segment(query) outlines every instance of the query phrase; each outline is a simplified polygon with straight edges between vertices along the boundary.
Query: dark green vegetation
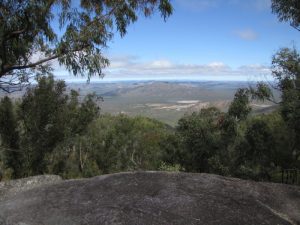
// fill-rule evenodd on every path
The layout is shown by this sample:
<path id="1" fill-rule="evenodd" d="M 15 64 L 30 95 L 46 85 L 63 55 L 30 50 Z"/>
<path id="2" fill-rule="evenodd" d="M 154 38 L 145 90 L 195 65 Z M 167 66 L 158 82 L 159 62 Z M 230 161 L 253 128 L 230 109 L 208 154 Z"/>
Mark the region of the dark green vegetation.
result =
<path id="1" fill-rule="evenodd" d="M 190 172 L 206 172 L 258 180 L 279 181 L 279 172 L 283 169 L 300 168 L 299 151 L 299 76 L 299 56 L 295 49 L 282 49 L 273 57 L 273 73 L 278 82 L 276 87 L 280 89 L 281 96 L 278 108 L 273 113 L 252 115 L 250 104 L 252 100 L 272 100 L 272 93 L 266 84 L 259 83 L 256 88 L 244 88 L 238 89 L 226 113 L 214 107 L 203 108 L 198 112 L 187 114 L 180 119 L 177 126 L 173 128 L 155 120 L 144 117 L 130 117 L 121 114 L 114 116 L 107 114 L 100 114 L 97 105 L 97 99 L 95 95 L 88 95 L 83 99 L 79 99 L 78 93 L 72 90 L 67 94 L 64 82 L 54 80 L 52 76 L 39 78 L 37 86 L 28 89 L 22 99 L 14 103 L 7 97 L 2 98 L 0 106 L 1 140 L 1 162 L 5 177 L 13 178 L 46 173 L 59 174 L 66 178 L 86 177 L 122 171 L 143 170 L 178 170 Z"/>
<path id="2" fill-rule="evenodd" d="M 272 12 L 276 14 L 281 22 L 282 21 L 290 22 L 291 26 L 298 30 L 300 30 L 300 16 L 299 18 L 300 12 L 300 6 L 299 1 L 295 0 L 272 0 Z"/>
<path id="3" fill-rule="evenodd" d="M 151 15 L 156 11 L 160 12 L 162 17 L 165 19 L 172 13 L 172 7 L 169 0 L 109 0 L 97 1 L 83 0 L 79 1 L 69 0 L 26 0 L 22 1 L 16 0 L 0 0 L 0 88 L 8 91 L 12 91 L 21 86 L 28 83 L 32 77 L 36 77 L 47 73 L 51 73 L 52 66 L 48 64 L 52 60 L 57 59 L 60 65 L 64 65 L 67 69 L 75 75 L 79 75 L 83 76 L 87 74 L 88 79 L 94 75 L 102 76 L 102 69 L 107 66 L 109 62 L 102 53 L 103 49 L 106 45 L 113 37 L 114 31 L 118 31 L 122 37 L 126 34 L 127 27 L 138 19 L 138 15 L 142 14 L 147 17 Z M 58 30 L 51 27 L 51 22 L 59 24 L 60 30 L 59 34 L 55 33 Z"/>
<path id="4" fill-rule="evenodd" d="M 236 92 L 235 97 L 229 108 L 228 113 L 222 113 L 218 110 L 214 108 L 204 109 L 199 112 L 188 115 L 179 120 L 179 124 L 174 137 L 175 142 L 174 146 L 169 147 L 168 163 L 179 163 L 185 170 L 193 172 L 208 172 L 253 179 L 274 180 L 278 179 L 276 171 L 289 168 L 300 168 L 299 152 L 300 148 L 299 141 L 300 102 L 299 79 L 300 65 L 299 54 L 293 49 L 282 49 L 273 57 L 273 73 L 278 82 L 277 86 L 280 90 L 282 94 L 279 110 L 267 115 L 248 116 L 251 110 L 249 106 L 250 99 L 271 99 L 272 94 L 267 86 L 261 83 L 257 84 L 257 89 L 240 89 Z"/>
<path id="5" fill-rule="evenodd" d="M 95 103 L 95 95 L 88 95 L 80 104 L 78 100 L 78 92 L 72 91 L 70 95 L 65 95 L 65 84 L 61 81 L 55 81 L 52 76 L 39 78 L 38 85 L 34 88 L 28 89 L 20 102 L 13 104 L 8 97 L 4 97 L 0 102 L 1 144 L 1 154 L 6 172 L 10 173 L 14 177 L 20 177 L 44 173 L 48 169 L 47 156 L 53 152 L 55 148 L 59 143 L 84 132 L 91 121 L 98 115 L 99 109 Z"/>
<path id="6" fill-rule="evenodd" d="M 274 101 L 271 89 L 265 83 L 258 83 L 256 88 L 241 88 L 237 90 L 232 103 L 228 107 L 228 111 L 224 112 L 214 107 L 202 108 L 196 112 L 183 116 L 175 129 L 155 120 L 142 117 L 131 118 L 124 115 L 100 115 L 96 96 L 92 93 L 81 99 L 76 91 L 67 92 L 64 81 L 55 81 L 51 75 L 46 76 L 50 69 L 44 63 L 51 59 L 56 58 L 76 75 L 87 71 L 88 77 L 94 74 L 101 75 L 101 68 L 107 64 L 97 46 L 105 46 L 106 41 L 110 39 L 113 21 L 121 34 L 125 34 L 127 25 L 137 19 L 136 11 L 143 10 L 145 15 L 150 15 L 157 5 L 164 18 L 173 11 L 168 0 L 124 1 L 81 1 L 81 10 L 72 12 L 68 0 L 65 1 L 36 1 L 2 1 L 0 9 L 3 10 L 0 34 L 2 43 L 0 76 L 2 84 L 6 84 L 6 78 L 12 76 L 11 81 L 18 80 L 3 88 L 27 82 L 30 75 L 37 75 L 37 86 L 28 89 L 21 100 L 14 102 L 5 96 L 0 102 L 1 168 L 5 178 L 15 178 L 47 173 L 59 174 L 66 178 L 85 177 L 114 172 L 136 170 L 180 170 L 190 172 L 206 172 L 259 180 L 278 181 L 278 171 L 285 169 L 300 169 L 300 57 L 296 49 L 282 48 L 274 56 L 272 62 L 272 72 L 277 82 L 276 87 L 281 95 L 278 110 L 265 115 L 251 115 L 251 101 Z M 294 1 L 273 1 L 273 11 L 279 15 L 279 19 L 290 21 L 295 28 L 299 26 L 298 7 L 293 7 Z M 48 24 L 52 17 L 50 9 L 53 3 L 61 7 L 60 21 L 67 30 L 58 41 Z M 47 58 L 32 64 L 28 60 L 35 50 L 41 51 Z M 24 19 L 30 11 L 34 14 L 28 20 Z M 10 20 L 5 20 L 5 14 L 13 15 Z"/>
<path id="7" fill-rule="evenodd" d="M 66 87 L 64 81 L 55 81 L 52 76 L 39 78 L 37 87 L 28 89 L 21 101 L 14 103 L 7 97 L 3 98 L 0 105 L 1 141 L 1 157 L 2 169 L 6 177 L 14 178 L 46 173 L 52 173 L 59 174 L 67 178 L 87 176 L 93 176 L 99 174 L 140 169 L 159 169 L 162 164 L 163 153 L 161 144 L 170 131 L 170 127 L 151 119 L 139 117 L 132 119 L 122 115 L 117 116 L 103 115 L 99 116 L 99 110 L 95 95 L 87 95 L 80 103 L 77 91 L 71 91 L 69 95 L 66 94 Z"/>

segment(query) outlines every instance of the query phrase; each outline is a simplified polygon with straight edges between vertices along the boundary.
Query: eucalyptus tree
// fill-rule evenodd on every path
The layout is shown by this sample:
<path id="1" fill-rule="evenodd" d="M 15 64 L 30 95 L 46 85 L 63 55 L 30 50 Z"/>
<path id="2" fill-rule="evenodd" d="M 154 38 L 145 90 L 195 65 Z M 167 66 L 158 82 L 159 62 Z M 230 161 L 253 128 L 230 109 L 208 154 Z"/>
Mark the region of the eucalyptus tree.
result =
<path id="1" fill-rule="evenodd" d="M 21 167 L 22 169 L 22 153 L 19 148 L 19 136 L 17 126 L 18 122 L 16 116 L 13 103 L 9 97 L 6 96 L 0 100 L 0 161 L 2 160 L 4 164 L 5 169 L 12 169 L 12 177 L 15 178 L 22 176 Z"/>
<path id="2" fill-rule="evenodd" d="M 295 160 L 298 161 L 298 168 L 300 165 L 300 107 L 300 56 L 296 49 L 282 48 L 273 58 L 273 74 L 278 82 L 277 88 L 282 92 L 281 96 L 280 109 L 283 119 L 286 123 L 291 132 L 290 141 L 293 145 Z"/>
<path id="3" fill-rule="evenodd" d="M 33 175 L 47 173 L 47 156 L 52 153 L 56 146 L 65 141 L 73 137 L 79 136 L 86 132 L 88 126 L 93 120 L 99 116 L 99 108 L 96 101 L 96 96 L 92 94 L 87 95 L 80 104 L 77 91 L 72 91 L 70 96 L 66 91 L 66 85 L 63 80 L 58 81 L 54 80 L 53 76 L 41 76 L 38 80 L 38 84 L 34 87 L 28 88 L 23 98 L 18 110 L 20 137 L 20 147 L 23 153 L 25 175 Z M 5 126 L 10 127 L 9 124 Z"/>
<path id="4" fill-rule="evenodd" d="M 129 25 L 137 20 L 139 16 L 144 16 L 148 17 L 156 11 L 160 12 L 161 16 L 165 19 L 172 14 L 172 6 L 169 0 L 55 0 L 0 0 L 0 88 L 10 92 L 13 87 L 17 87 L 28 83 L 31 78 L 43 74 L 51 73 L 52 67 L 50 62 L 56 60 L 75 76 L 79 75 L 83 76 L 87 75 L 87 79 L 94 75 L 103 76 L 102 69 L 109 65 L 109 61 L 103 54 L 103 49 L 107 47 L 107 43 L 113 38 L 114 33 L 118 32 L 121 36 L 125 35 Z"/>
<path id="5" fill-rule="evenodd" d="M 291 26 L 300 31 L 300 4 L 299 0 L 272 0 L 272 12 L 276 14 L 277 14 L 278 17 L 280 21 L 290 22 Z"/>

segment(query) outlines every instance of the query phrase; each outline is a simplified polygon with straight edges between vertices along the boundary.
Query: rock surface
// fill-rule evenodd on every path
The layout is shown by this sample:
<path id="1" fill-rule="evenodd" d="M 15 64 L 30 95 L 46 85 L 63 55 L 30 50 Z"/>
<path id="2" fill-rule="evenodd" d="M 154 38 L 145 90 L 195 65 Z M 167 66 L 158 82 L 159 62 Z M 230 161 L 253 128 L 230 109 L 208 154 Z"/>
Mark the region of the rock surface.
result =
<path id="1" fill-rule="evenodd" d="M 55 175 L 42 175 L 38 176 L 30 177 L 27 178 L 8 181 L 4 182 L 0 182 L 0 201 L 8 198 L 13 196 L 20 192 L 21 192 L 46 185 L 54 184 L 62 181 L 62 177 Z"/>
<path id="2" fill-rule="evenodd" d="M 202 224 L 207 225 L 234 225 L 287 224 L 300 224 L 300 187 L 270 183 L 262 183 L 206 174 L 169 173 L 161 172 L 132 172 L 107 175 L 86 179 L 62 181 L 57 177 L 52 182 L 42 182 L 34 187 L 22 189 L 0 183 L 0 225 L 97 225 L 101 224 L 156 225 Z"/>

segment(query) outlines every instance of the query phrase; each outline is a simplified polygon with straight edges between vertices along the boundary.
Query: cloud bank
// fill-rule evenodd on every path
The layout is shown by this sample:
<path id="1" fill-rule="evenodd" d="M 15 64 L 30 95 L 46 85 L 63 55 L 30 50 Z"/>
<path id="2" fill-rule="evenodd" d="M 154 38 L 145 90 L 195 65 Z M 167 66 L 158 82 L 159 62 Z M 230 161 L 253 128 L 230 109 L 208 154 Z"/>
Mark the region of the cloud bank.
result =
<path id="1" fill-rule="evenodd" d="M 166 80 L 170 79 L 181 80 L 251 80 L 260 80 L 271 79 L 271 71 L 269 67 L 261 64 L 245 65 L 235 68 L 229 66 L 222 62 L 217 61 L 205 64 L 197 63 L 198 64 L 181 63 L 172 61 L 168 59 L 162 59 L 147 61 L 142 61 L 139 57 L 122 55 L 124 56 L 113 56 L 109 57 L 110 62 L 110 66 L 103 70 L 105 75 L 104 80 Z M 69 81 L 85 81 L 87 77 L 75 77 L 66 70 L 64 66 L 59 65 L 56 59 L 50 62 L 54 69 L 53 74 L 59 79 L 63 79 Z M 95 77 L 91 79 L 100 81 L 101 79 Z"/>
<path id="2" fill-rule="evenodd" d="M 150 61 L 139 61 L 139 58 L 130 56 L 124 56 L 120 57 L 110 57 L 111 64 L 110 67 L 105 69 L 106 77 L 105 79 L 176 79 L 185 80 L 183 79 L 203 80 L 255 80 L 269 77 L 271 73 L 269 67 L 258 64 L 241 66 L 237 68 L 232 68 L 224 63 L 222 62 L 213 62 L 206 64 L 190 64 L 173 62 L 167 59 L 163 59 Z"/>

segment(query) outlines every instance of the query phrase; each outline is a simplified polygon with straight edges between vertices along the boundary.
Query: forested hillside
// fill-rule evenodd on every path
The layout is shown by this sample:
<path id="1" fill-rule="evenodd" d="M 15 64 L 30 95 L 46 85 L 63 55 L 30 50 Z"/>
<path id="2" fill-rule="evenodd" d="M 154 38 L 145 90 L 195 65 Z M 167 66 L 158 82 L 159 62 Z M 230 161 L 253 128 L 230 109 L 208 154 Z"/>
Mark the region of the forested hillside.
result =
<path id="1" fill-rule="evenodd" d="M 281 171 L 289 169 L 299 172 L 300 166 L 300 56 L 296 47 L 279 49 L 272 59 L 271 73 L 275 80 L 275 87 L 271 87 L 267 83 L 258 82 L 255 88 L 239 88 L 226 113 L 212 106 L 184 115 L 174 128 L 150 118 L 103 114 L 97 104 L 98 98 L 94 93 L 86 95 L 84 99 L 79 99 L 79 93 L 74 90 L 67 92 L 65 81 L 53 79 L 53 67 L 47 63 L 53 59 L 74 75 L 86 76 L 88 80 L 94 75 L 103 77 L 102 69 L 110 64 L 102 52 L 117 31 L 122 37 L 126 34 L 127 27 L 138 19 L 140 15 L 148 17 L 158 11 L 164 20 L 172 14 L 173 10 L 170 0 L 143 0 L 81 1 L 80 5 L 73 6 L 70 1 L 9 1 L 5 0 L 0 2 L 0 58 L 0 88 L 8 93 L 26 85 L 28 88 L 21 99 L 14 101 L 7 95 L 0 99 L 0 163 L 1 179 L 13 179 L 42 174 L 57 174 L 65 178 L 89 177 L 102 174 L 138 170 L 157 170 L 213 173 L 240 178 L 269 181 L 281 181 Z M 293 27 L 299 30 L 300 18 L 300 7 L 297 1 L 272 0 L 272 11 L 282 21 L 290 22 Z M 251 114 L 251 101 L 270 101 L 279 106 L 271 114 Z M 50 25 L 56 15 L 57 26 L 65 29 L 58 34 Z M 280 97 L 278 103 L 273 97 L 272 88 L 278 90 Z M 37 84 L 33 86 L 28 85 L 34 78 Z M 42 58 L 35 60 L 36 53 Z M 173 66 L 166 63 L 164 67 Z M 215 63 L 218 67 L 223 66 Z"/>
<path id="2" fill-rule="evenodd" d="M 52 76 L 44 76 L 38 79 L 38 85 L 28 89 L 21 100 L 14 102 L 8 97 L 3 97 L 0 103 L 1 145 L 1 169 L 5 179 L 10 179 L 30 176 L 40 174 L 57 174 L 67 178 L 88 177 L 98 175 L 123 171 L 142 170 L 164 170 L 194 172 L 205 172 L 257 180 L 280 181 L 282 169 L 300 168 L 299 161 L 299 123 L 299 95 L 298 82 L 297 71 L 292 66 L 289 77 L 278 77 L 278 86 L 281 90 L 282 95 L 278 110 L 268 114 L 252 115 L 250 104 L 252 99 L 261 100 L 267 99 L 272 100 L 272 94 L 266 84 L 258 83 L 257 88 L 247 89 L 238 89 L 227 113 L 222 112 L 216 108 L 206 108 L 198 112 L 187 114 L 179 120 L 177 128 L 173 128 L 155 120 L 143 117 L 130 117 L 121 114 L 116 116 L 101 113 L 97 105 L 97 98 L 94 94 L 87 95 L 83 101 L 79 101 L 77 91 L 66 92 L 66 84 L 62 81 L 55 81 Z M 274 57 L 274 74 L 280 72 L 286 64 L 285 57 L 290 57 L 288 63 L 298 64 L 299 56 L 295 50 L 289 49 L 282 49 Z"/>

